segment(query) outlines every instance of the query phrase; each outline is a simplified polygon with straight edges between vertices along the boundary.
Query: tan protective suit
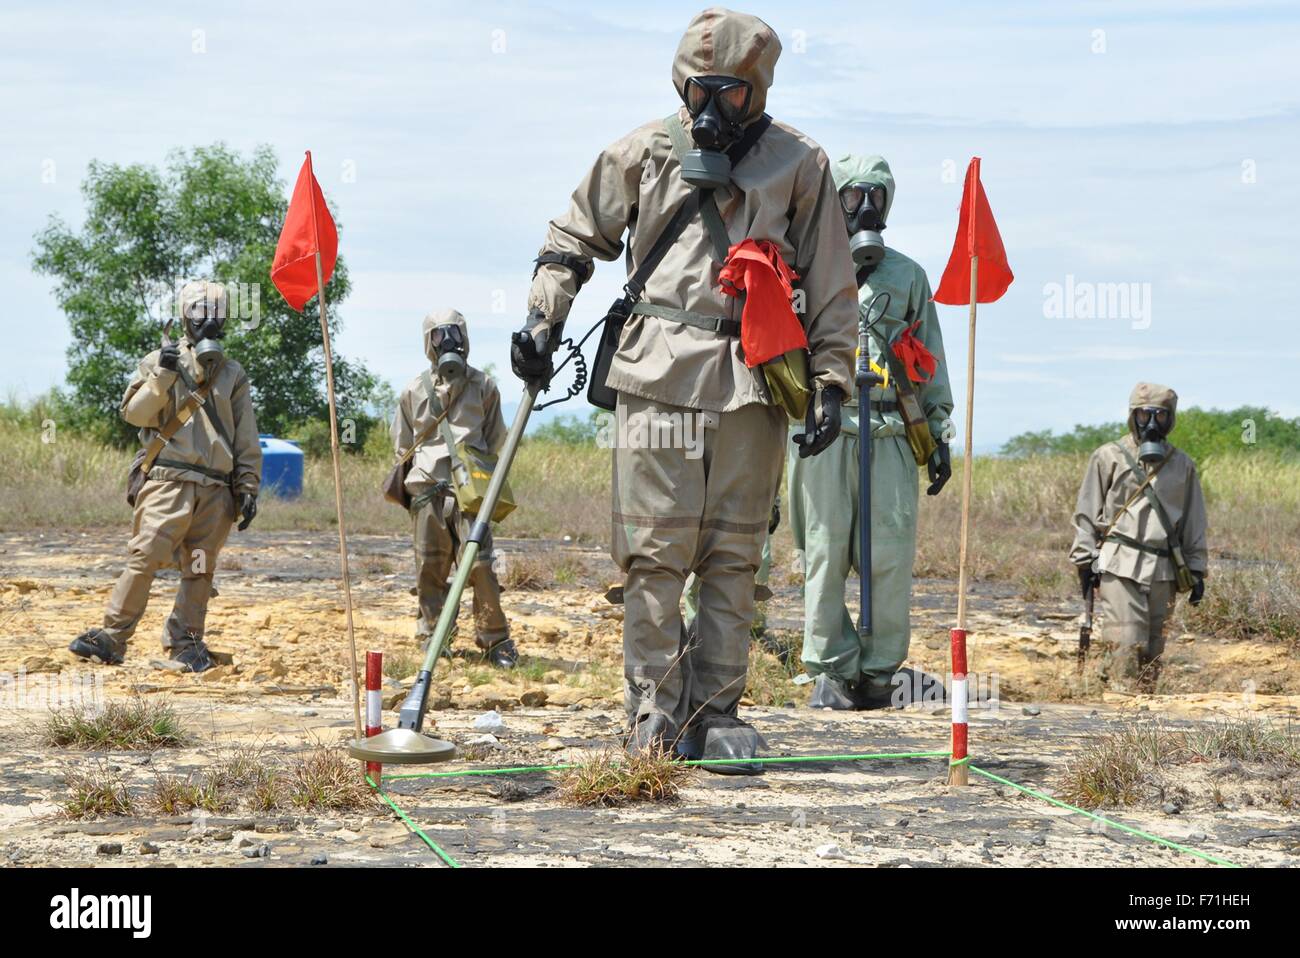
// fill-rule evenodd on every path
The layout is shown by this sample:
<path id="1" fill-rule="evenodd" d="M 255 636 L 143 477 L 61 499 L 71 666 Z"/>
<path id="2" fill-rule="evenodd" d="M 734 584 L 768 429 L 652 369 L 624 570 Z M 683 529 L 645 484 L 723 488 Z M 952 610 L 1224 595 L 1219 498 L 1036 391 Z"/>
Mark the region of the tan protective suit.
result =
<path id="1" fill-rule="evenodd" d="M 447 485 L 451 480 L 451 454 L 438 428 L 434 428 L 414 454 L 405 484 L 412 501 L 418 604 L 417 636 L 431 637 L 449 591 L 447 581 L 460 546 L 469 535 L 472 520 L 461 513 Z M 506 435 L 499 392 L 495 382 L 478 369 L 467 365 L 465 379 L 447 383 L 437 375 L 437 353 L 431 338 L 436 327 L 455 323 L 465 334 L 468 355 L 468 335 L 464 316 L 453 309 L 431 312 L 423 321 L 422 333 L 426 354 L 434 367 L 428 374 L 437 395 L 439 409 L 450 409 L 447 418 L 453 440 L 496 453 L 501 447 Z M 492 539 L 489 533 L 471 573 L 477 645 L 486 651 L 510 635 L 500 600 L 500 586 L 492 566 Z M 431 428 L 436 418 L 425 383 L 425 375 L 416 376 L 402 392 L 390 431 L 398 457 Z"/>
<path id="2" fill-rule="evenodd" d="M 772 404 L 760 369 L 746 367 L 738 339 L 656 316 L 634 314 L 625 326 L 607 383 L 619 391 L 619 416 L 655 413 L 703 421 L 703 455 L 692 460 L 681 448 L 615 448 L 613 459 L 613 557 L 626 574 L 624 640 L 628 716 L 657 710 L 680 725 L 690 717 L 734 713 L 745 683 L 754 580 L 784 457 L 785 412 Z M 851 391 L 856 316 L 856 289 L 843 220 L 824 152 L 817 144 L 786 124 L 774 122 L 733 170 L 732 184 L 714 193 L 731 244 L 747 238 L 772 241 L 797 274 L 814 381 Z M 612 262 L 628 244 L 626 270 L 630 277 L 677 208 L 690 196 L 663 119 L 645 124 L 604 150 L 573 195 L 568 211 L 551 223 L 543 250 Z M 781 46 L 775 32 L 755 17 L 712 8 L 694 18 L 678 48 L 671 76 L 679 93 L 690 75 L 733 75 L 754 85 L 748 124 L 761 116 Z M 719 264 L 703 221 L 696 215 L 648 280 L 642 303 L 739 320 L 742 306 L 719 290 Z M 545 313 L 544 326 L 565 319 L 578 286 L 573 270 L 547 263 L 538 270 L 528 296 L 528 308 Z M 679 605 L 685 579 L 693 570 L 700 578 L 699 643 L 686 661 L 678 662 L 682 632 Z M 689 132 L 690 118 L 683 107 L 671 119 Z"/>
<path id="3" fill-rule="evenodd" d="M 1143 406 L 1160 406 L 1171 411 L 1170 433 L 1176 424 L 1177 395 L 1171 388 L 1140 382 L 1130 396 L 1129 435 L 1094 452 L 1088 464 L 1078 496 L 1074 519 L 1076 534 L 1069 558 L 1077 565 L 1091 564 L 1101 577 L 1100 595 L 1104 637 L 1111 650 L 1107 663 L 1108 676 L 1124 681 L 1136 678 L 1152 688 L 1164 645 L 1163 626 L 1175 602 L 1175 572 L 1163 526 L 1148 498 L 1137 491 L 1151 469 L 1139 461 L 1136 473 L 1122 451 L 1138 460 L 1139 439 L 1131 410 Z M 1168 456 L 1151 484 L 1175 528 L 1189 569 L 1204 576 L 1207 570 L 1206 515 L 1203 495 L 1195 464 L 1185 453 L 1170 445 Z M 1109 529 L 1113 536 L 1101 539 Z"/>
<path id="4" fill-rule="evenodd" d="M 224 357 L 214 371 L 215 383 L 206 402 L 164 447 L 136 501 L 127 567 L 118 579 L 106 609 L 103 630 L 119 646 L 131 637 L 145 610 L 154 576 L 161 568 L 180 564 L 181 580 L 173 610 L 164 627 L 163 646 L 171 649 L 187 636 L 202 641 L 208 600 L 218 557 L 236 514 L 236 494 L 259 492 L 262 455 L 247 375 L 236 361 Z M 185 376 L 198 388 L 206 381 L 188 338 L 180 342 L 179 372 L 161 369 L 157 350 L 143 360 L 125 393 L 120 410 L 125 421 L 140 428 L 139 439 L 146 446 L 190 395 Z M 209 408 L 214 408 L 221 429 L 209 419 Z M 233 493 L 224 476 L 233 475 Z"/>

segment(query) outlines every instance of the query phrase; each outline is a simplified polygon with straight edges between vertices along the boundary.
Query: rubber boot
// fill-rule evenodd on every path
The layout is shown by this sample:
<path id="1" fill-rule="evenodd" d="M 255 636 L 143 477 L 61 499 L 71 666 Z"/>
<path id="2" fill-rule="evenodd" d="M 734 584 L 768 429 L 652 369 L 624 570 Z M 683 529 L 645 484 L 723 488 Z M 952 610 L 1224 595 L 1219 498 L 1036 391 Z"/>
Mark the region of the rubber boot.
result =
<path id="1" fill-rule="evenodd" d="M 197 638 L 187 637 L 169 649 L 169 659 L 184 666 L 183 671 L 195 673 L 200 673 L 215 667 L 215 663 L 211 657 L 205 644 Z"/>
<path id="2" fill-rule="evenodd" d="M 735 717 L 729 716 L 709 716 L 698 723 L 696 734 L 700 747 L 701 758 L 705 760 L 730 760 L 724 763 L 703 765 L 704 770 L 717 774 L 736 775 L 763 775 L 763 765 L 745 761 L 754 758 L 763 742 L 756 729 Z"/>
<path id="3" fill-rule="evenodd" d="M 824 673 L 817 676 L 808 706 L 815 709 L 854 710 L 859 707 L 855 698 L 855 690 L 845 681 Z"/>
<path id="4" fill-rule="evenodd" d="M 647 712 L 638 716 L 624 741 L 624 750 L 630 753 L 660 753 L 666 751 L 678 737 L 676 725 L 662 712 Z"/>
<path id="5" fill-rule="evenodd" d="M 99 664 L 118 665 L 124 661 L 125 643 L 119 643 L 100 629 L 90 629 L 74 638 L 67 649 L 79 657 Z"/>
<path id="6" fill-rule="evenodd" d="M 512 640 L 507 638 L 499 641 L 484 653 L 485 657 L 492 666 L 506 670 L 513 669 L 518 662 L 519 654 Z"/>
<path id="7" fill-rule="evenodd" d="M 898 670 L 885 685 L 874 685 L 864 680 L 855 687 L 858 710 L 901 709 L 912 703 L 940 703 L 944 701 L 944 692 L 942 682 L 938 677 L 909 667 Z"/>

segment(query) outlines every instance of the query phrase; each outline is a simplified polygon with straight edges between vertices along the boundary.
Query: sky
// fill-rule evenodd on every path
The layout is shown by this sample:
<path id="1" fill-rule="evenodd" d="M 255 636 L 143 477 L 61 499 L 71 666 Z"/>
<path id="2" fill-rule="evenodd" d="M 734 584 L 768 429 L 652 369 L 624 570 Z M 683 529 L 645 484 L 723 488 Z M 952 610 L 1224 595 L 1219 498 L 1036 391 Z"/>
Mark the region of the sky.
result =
<path id="1" fill-rule="evenodd" d="M 1018 432 L 1122 419 L 1131 385 L 1142 379 L 1172 384 L 1186 405 L 1227 408 L 1248 403 L 1300 417 L 1297 229 L 1300 205 L 1300 7 L 1293 3 L 1123 2 L 746 5 L 781 36 L 783 48 L 767 110 L 817 140 L 832 158 L 851 152 L 884 154 L 898 182 L 885 242 L 919 261 L 936 285 L 952 246 L 965 164 L 976 154 L 1016 279 L 1004 299 L 978 309 L 974 445 L 988 451 Z M 336 214 L 354 291 L 338 308 L 345 327 L 335 347 L 401 388 L 422 366 L 420 319 L 433 308 L 456 307 L 470 320 L 473 363 L 495 365 L 507 403 L 521 392 L 508 371 L 508 333 L 521 325 L 532 266 L 544 233 L 600 150 L 636 126 L 670 112 L 679 103 L 669 77 L 673 53 L 697 3 L 244 3 L 94 4 L 9 1 L 0 12 L 0 290 L 0 397 L 30 398 L 64 381 L 69 333 L 47 278 L 30 272 L 33 237 L 54 214 L 76 227 L 83 219 L 80 183 L 90 162 L 161 164 L 169 151 L 221 141 L 244 153 L 267 143 L 277 152 L 287 193 L 307 148 Z M 968 310 L 938 306 L 961 428 L 966 384 Z M 574 307 L 569 331 L 583 331 L 603 314 L 624 280 L 621 263 L 602 264 Z M 588 406 L 577 400 L 557 409 L 585 415 Z"/>

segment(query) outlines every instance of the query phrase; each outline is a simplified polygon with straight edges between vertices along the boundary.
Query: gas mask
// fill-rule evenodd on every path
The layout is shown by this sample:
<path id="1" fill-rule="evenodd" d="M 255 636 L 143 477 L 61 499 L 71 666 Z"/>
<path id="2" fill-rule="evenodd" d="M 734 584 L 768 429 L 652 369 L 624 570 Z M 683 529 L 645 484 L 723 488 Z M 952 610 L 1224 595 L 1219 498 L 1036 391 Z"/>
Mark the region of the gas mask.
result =
<path id="1" fill-rule="evenodd" d="M 840 190 L 839 194 L 850 238 L 850 249 L 855 267 L 875 266 L 884 258 L 885 247 L 881 233 L 885 228 L 884 215 L 887 198 L 884 186 L 863 183 L 848 184 Z"/>
<path id="2" fill-rule="evenodd" d="M 220 362 L 223 356 L 223 350 L 218 340 L 222 337 L 225 321 L 224 310 L 219 303 L 202 301 L 189 306 L 184 323 L 186 336 L 194 346 L 195 358 L 207 374 L 215 365 Z"/>
<path id="3" fill-rule="evenodd" d="M 458 380 L 465 376 L 467 365 L 466 361 L 467 345 L 464 333 L 460 326 L 454 323 L 435 327 L 430 334 L 430 340 L 437 358 L 436 366 L 439 377 L 446 381 Z"/>
<path id="4" fill-rule="evenodd" d="M 731 175 L 731 162 L 725 151 L 743 135 L 742 121 L 748 115 L 753 87 L 746 81 L 726 76 L 694 76 L 687 79 L 681 94 L 692 121 L 691 134 L 697 148 L 687 152 L 682 159 L 681 170 L 683 179 L 691 185 L 703 188 L 719 188 L 728 185 Z"/>
<path id="5" fill-rule="evenodd" d="M 1140 443 L 1139 450 L 1139 458 L 1142 462 L 1150 464 L 1163 460 L 1168 454 L 1168 448 L 1165 439 L 1170 429 L 1171 419 L 1170 411 L 1163 407 L 1146 406 L 1135 408 L 1132 412 L 1135 430 Z"/>

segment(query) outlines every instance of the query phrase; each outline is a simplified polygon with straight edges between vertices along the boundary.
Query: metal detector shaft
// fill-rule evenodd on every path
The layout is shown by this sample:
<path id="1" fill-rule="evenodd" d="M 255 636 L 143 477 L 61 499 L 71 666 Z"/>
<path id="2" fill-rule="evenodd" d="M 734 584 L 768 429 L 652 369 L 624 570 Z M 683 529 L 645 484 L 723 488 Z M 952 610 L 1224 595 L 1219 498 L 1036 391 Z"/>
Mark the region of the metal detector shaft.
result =
<path id="1" fill-rule="evenodd" d="M 455 624 L 461 598 L 482 545 L 490 532 L 490 521 L 535 403 L 540 388 L 529 382 L 506 438 L 471 532 L 462 548 L 456 564 L 456 573 L 445 600 L 417 680 L 403 703 L 399 713 L 398 728 L 421 731 L 431 684 L 432 673 L 443 647 Z"/>
<path id="2" fill-rule="evenodd" d="M 1083 672 L 1090 646 L 1094 615 L 1095 597 L 1096 586 L 1090 583 L 1087 591 L 1085 605 L 1085 622 L 1080 626 L 1077 656 L 1077 671 Z"/>
<path id="3" fill-rule="evenodd" d="M 872 563 L 871 520 L 871 467 L 872 425 L 870 390 L 884 381 L 871 367 L 870 352 L 870 327 L 882 316 L 890 301 L 889 293 L 881 290 L 871 301 L 866 310 L 859 313 L 858 346 L 855 381 L 858 393 L 859 544 L 860 608 L 858 632 L 860 638 L 870 638 L 873 628 L 871 575 Z M 876 306 L 883 298 L 884 304 L 876 318 L 871 319 Z"/>
<path id="4" fill-rule="evenodd" d="M 876 378 L 870 370 L 865 325 L 860 335 L 860 355 L 857 368 L 858 408 L 859 525 L 860 589 L 860 613 L 858 631 L 859 637 L 866 638 L 872 636 L 872 600 L 871 577 L 872 560 L 871 537 L 871 421 L 870 390 Z"/>

